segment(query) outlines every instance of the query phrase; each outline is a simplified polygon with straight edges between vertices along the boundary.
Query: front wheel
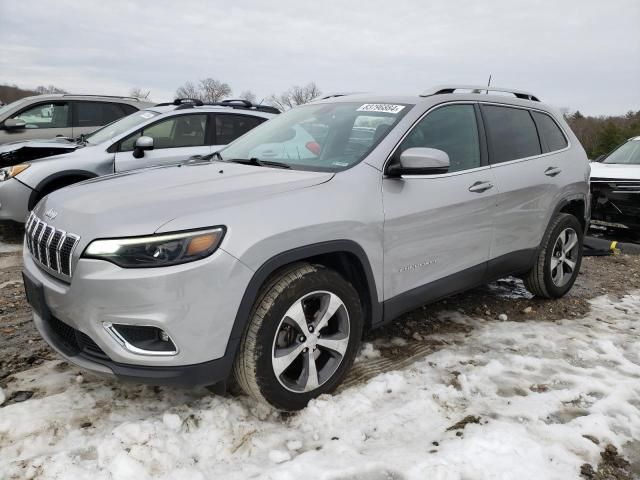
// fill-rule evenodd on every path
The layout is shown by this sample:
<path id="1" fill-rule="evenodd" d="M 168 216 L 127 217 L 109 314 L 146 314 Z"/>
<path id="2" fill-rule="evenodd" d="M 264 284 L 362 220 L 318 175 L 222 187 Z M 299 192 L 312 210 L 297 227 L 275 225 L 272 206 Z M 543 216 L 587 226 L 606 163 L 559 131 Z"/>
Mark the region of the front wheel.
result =
<path id="1" fill-rule="evenodd" d="M 263 287 L 254 307 L 248 326 L 241 341 L 240 349 L 234 365 L 234 376 L 241 388 L 248 394 L 281 410 L 297 410 L 303 408 L 310 399 L 331 391 L 339 385 L 355 359 L 363 329 L 363 314 L 358 295 L 352 285 L 336 272 L 320 266 L 305 264 L 297 264 L 281 272 Z"/>
<path id="2" fill-rule="evenodd" d="M 546 298 L 559 298 L 565 295 L 572 287 L 577 277 L 581 265 L 583 246 L 583 232 L 581 224 L 572 214 L 559 214 L 554 220 L 544 237 L 542 247 L 537 257 L 535 265 L 524 280 L 526 288 L 536 296 Z"/>

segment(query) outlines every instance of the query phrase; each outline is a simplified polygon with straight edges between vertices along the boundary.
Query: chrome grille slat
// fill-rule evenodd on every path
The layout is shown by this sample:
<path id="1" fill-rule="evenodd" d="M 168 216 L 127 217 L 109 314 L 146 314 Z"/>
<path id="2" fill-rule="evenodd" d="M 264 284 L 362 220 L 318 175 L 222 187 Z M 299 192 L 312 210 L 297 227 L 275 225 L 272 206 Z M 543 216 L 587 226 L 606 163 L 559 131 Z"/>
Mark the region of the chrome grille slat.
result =
<path id="1" fill-rule="evenodd" d="M 80 239 L 77 235 L 71 234 L 47 224 L 38 218 L 32 213 L 27 222 L 25 230 L 26 240 L 26 245 L 34 260 L 36 260 L 46 269 L 66 277 L 71 278 L 72 255 Z"/>

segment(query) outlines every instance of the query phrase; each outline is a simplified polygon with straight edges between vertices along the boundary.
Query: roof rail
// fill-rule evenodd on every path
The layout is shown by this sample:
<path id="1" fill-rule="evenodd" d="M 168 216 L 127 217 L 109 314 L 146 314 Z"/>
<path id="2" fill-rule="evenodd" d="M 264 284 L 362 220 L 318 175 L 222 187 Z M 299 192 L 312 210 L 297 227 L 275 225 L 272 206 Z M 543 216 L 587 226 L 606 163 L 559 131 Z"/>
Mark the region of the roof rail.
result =
<path id="1" fill-rule="evenodd" d="M 157 104 L 154 106 L 181 106 L 186 105 L 191 106 L 196 105 L 200 106 L 204 104 L 201 100 L 192 98 L 177 98 L 172 102 L 166 102 Z"/>
<path id="2" fill-rule="evenodd" d="M 66 93 L 61 95 L 63 96 L 61 97 L 73 96 L 94 97 L 110 98 L 125 99 L 129 99 L 138 101 L 142 100 L 140 98 L 131 96 L 127 96 L 107 95 L 85 94 L 72 94 Z"/>
<path id="3" fill-rule="evenodd" d="M 538 97 L 531 93 L 526 91 L 500 87 L 468 85 L 439 85 L 441 86 L 436 86 L 420 94 L 421 97 L 424 97 L 441 94 L 448 94 L 453 93 L 457 90 L 469 90 L 473 93 L 481 94 L 482 93 L 497 92 L 510 93 L 520 99 L 535 101 L 540 101 Z"/>
<path id="4" fill-rule="evenodd" d="M 211 106 L 223 106 L 232 108 L 237 109 L 241 109 L 254 110 L 263 112 L 267 113 L 280 114 L 281 111 L 275 107 L 269 105 L 255 104 L 247 100 L 241 99 L 231 99 L 227 100 L 224 100 L 220 102 L 205 103 L 204 105 Z"/>
<path id="5" fill-rule="evenodd" d="M 181 109 L 187 109 L 200 106 L 220 106 L 229 107 L 235 109 L 241 109 L 261 111 L 261 112 L 277 114 L 281 113 L 280 110 L 275 107 L 267 105 L 256 105 L 247 100 L 241 99 L 230 99 L 217 102 L 203 102 L 199 99 L 187 98 L 180 98 L 170 102 L 160 103 L 154 106 L 177 106 L 176 110 Z"/>

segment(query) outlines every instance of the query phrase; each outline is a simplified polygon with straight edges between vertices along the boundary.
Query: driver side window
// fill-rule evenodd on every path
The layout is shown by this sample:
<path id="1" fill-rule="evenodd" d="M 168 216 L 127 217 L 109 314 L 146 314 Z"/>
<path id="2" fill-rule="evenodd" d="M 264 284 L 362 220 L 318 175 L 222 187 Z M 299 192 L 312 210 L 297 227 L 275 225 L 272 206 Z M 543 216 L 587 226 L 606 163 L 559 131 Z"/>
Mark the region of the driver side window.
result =
<path id="1" fill-rule="evenodd" d="M 13 117 L 15 119 L 20 119 L 24 121 L 27 129 L 60 128 L 70 128 L 71 124 L 69 110 L 69 102 L 52 102 L 37 105 L 22 111 Z"/>
<path id="2" fill-rule="evenodd" d="M 441 150 L 449 154 L 450 164 L 449 173 L 481 167 L 481 159 L 479 138 L 474 105 L 456 104 L 438 108 L 430 113 L 418 123 L 400 145 L 399 154 L 409 148 L 417 147 L 432 148 Z"/>
<path id="3" fill-rule="evenodd" d="M 154 139 L 154 149 L 203 146 L 205 143 L 205 138 L 207 114 L 194 114 L 192 115 L 180 115 L 160 121 L 145 128 L 133 134 L 121 142 L 119 151 L 125 152 L 134 150 L 136 140 L 141 136 L 148 136 Z"/>

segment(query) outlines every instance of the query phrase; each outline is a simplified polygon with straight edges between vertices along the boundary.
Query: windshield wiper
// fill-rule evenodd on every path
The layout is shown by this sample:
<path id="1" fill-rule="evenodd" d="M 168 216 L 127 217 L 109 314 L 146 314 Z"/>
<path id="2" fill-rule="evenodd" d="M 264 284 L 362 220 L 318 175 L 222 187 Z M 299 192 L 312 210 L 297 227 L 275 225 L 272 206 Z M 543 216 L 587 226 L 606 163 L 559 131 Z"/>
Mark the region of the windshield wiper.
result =
<path id="1" fill-rule="evenodd" d="M 291 169 L 291 166 L 285 163 L 278 162 L 265 160 L 261 160 L 255 157 L 247 159 L 240 158 L 225 160 L 224 161 L 249 165 L 280 168 L 287 169 Z"/>

